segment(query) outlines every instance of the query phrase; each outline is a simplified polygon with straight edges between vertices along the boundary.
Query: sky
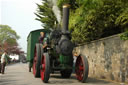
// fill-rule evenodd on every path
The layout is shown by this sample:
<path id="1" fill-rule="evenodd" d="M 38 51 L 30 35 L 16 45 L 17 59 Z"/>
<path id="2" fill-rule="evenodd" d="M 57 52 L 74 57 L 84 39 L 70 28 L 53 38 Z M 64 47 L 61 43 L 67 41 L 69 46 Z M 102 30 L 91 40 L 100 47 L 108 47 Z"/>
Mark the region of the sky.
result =
<path id="1" fill-rule="evenodd" d="M 18 41 L 19 44 L 23 51 L 27 52 L 27 37 L 30 32 L 30 31 L 42 28 L 41 25 L 41 23 L 39 21 L 35 20 L 36 16 L 34 13 L 35 12 L 36 12 L 37 7 L 35 3 L 39 3 L 40 5 L 41 1 L 42 0 L 0 0 L 0 24 L 7 25 L 9 25 L 12 29 L 16 31 L 19 36 L 21 37 Z"/>

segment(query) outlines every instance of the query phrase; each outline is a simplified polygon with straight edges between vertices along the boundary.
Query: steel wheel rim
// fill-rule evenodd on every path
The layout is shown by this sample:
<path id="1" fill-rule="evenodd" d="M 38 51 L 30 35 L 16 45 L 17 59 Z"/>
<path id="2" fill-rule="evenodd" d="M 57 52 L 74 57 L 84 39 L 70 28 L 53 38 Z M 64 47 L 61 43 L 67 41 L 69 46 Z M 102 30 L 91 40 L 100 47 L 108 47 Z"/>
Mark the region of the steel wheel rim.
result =
<path id="1" fill-rule="evenodd" d="M 44 80 L 45 70 L 45 56 L 43 54 L 41 61 L 41 73 L 40 71 L 41 75 L 41 80 Z"/>
<path id="2" fill-rule="evenodd" d="M 79 56 L 76 62 L 76 70 L 75 68 L 76 74 L 76 78 L 80 81 L 84 80 L 83 79 L 84 73 L 84 66 L 83 61 L 81 56 Z"/>
<path id="3" fill-rule="evenodd" d="M 36 70 L 37 58 L 37 53 L 36 48 L 34 54 L 33 67 L 33 74 L 35 75 L 36 74 Z"/>

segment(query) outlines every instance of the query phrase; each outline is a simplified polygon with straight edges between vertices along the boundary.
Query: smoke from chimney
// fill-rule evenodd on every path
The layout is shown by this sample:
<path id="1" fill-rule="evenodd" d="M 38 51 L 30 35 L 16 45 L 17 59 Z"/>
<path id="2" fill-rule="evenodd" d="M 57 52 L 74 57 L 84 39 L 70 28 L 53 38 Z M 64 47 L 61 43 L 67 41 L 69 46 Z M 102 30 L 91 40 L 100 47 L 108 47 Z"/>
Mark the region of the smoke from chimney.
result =
<path id="1" fill-rule="evenodd" d="M 59 8 L 57 6 L 57 0 L 51 0 L 52 4 L 53 4 L 53 8 L 52 9 L 57 18 L 58 22 L 62 21 L 61 20 L 61 16 Z"/>

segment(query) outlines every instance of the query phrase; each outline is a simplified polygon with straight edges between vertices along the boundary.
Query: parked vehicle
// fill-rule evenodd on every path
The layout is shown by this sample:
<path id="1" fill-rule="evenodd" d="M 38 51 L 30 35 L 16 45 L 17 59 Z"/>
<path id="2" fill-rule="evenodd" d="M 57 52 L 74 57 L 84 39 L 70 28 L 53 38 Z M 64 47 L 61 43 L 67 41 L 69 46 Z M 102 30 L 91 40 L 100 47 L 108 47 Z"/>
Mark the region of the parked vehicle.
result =
<path id="1" fill-rule="evenodd" d="M 27 40 L 28 41 L 27 54 L 27 59 L 29 62 L 29 70 L 30 72 L 32 67 L 33 69 L 33 73 L 35 77 L 41 77 L 42 81 L 45 83 L 47 83 L 50 77 L 50 73 L 54 73 L 56 71 L 60 71 L 62 77 L 65 78 L 69 78 L 71 75 L 73 68 L 73 56 L 72 52 L 74 47 L 75 47 L 73 43 L 71 41 L 71 35 L 69 31 L 68 30 L 68 25 L 69 11 L 69 7 L 68 5 L 64 5 L 63 8 L 63 26 L 62 30 L 55 30 L 51 31 L 47 29 L 43 29 L 35 30 L 31 32 L 30 33 Z M 78 55 L 75 66 L 76 78 L 81 82 L 85 82 L 88 76 L 89 66 L 88 67 L 88 62 L 86 56 L 82 55 Z M 38 41 L 39 35 L 40 37 L 40 32 L 44 32 L 45 33 L 45 37 L 47 40 L 47 46 L 44 50 L 42 44 L 39 44 Z"/>

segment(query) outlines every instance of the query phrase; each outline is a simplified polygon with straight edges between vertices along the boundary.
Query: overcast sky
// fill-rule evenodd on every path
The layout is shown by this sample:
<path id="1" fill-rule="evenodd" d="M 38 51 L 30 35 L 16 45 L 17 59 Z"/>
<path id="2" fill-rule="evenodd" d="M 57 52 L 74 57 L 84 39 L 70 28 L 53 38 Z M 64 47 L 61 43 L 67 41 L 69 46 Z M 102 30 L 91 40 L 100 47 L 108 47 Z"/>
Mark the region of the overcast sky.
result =
<path id="1" fill-rule="evenodd" d="M 27 37 L 30 31 L 42 28 L 41 25 L 41 23 L 39 21 L 35 20 L 36 16 L 34 14 L 35 10 L 36 12 L 37 7 L 35 3 L 41 3 L 41 0 L 0 0 L 0 24 L 9 25 L 12 29 L 16 31 L 17 33 L 21 38 L 18 42 L 19 42 L 20 46 L 21 47 L 23 51 L 28 52 L 26 51 L 27 49 Z"/>

